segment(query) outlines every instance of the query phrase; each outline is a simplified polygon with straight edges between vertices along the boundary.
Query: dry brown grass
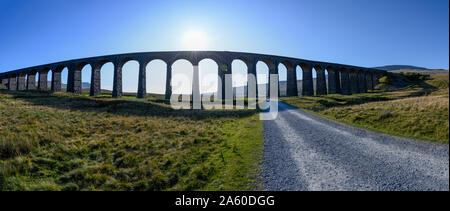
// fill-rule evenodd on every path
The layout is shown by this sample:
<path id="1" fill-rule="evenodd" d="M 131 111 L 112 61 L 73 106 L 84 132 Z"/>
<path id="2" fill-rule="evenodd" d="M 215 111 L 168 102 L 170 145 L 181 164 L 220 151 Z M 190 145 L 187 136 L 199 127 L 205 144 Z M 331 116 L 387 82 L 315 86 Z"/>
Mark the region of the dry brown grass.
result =
<path id="1" fill-rule="evenodd" d="M 351 124 L 378 131 L 388 132 L 392 134 L 416 138 L 445 143 L 448 143 L 449 137 L 449 99 L 445 96 L 425 96 L 389 101 L 369 103 L 341 108 L 332 108 L 319 113 L 337 120 L 342 120 Z"/>
<path id="2" fill-rule="evenodd" d="M 408 137 L 444 143 L 449 143 L 449 78 L 448 71 L 442 74 L 442 70 L 439 74 L 433 74 L 431 80 L 426 80 L 395 91 L 381 91 L 347 96 L 339 95 L 329 95 L 314 97 L 302 97 L 282 98 L 288 103 L 310 112 L 348 124 L 379 132 Z"/>
<path id="3" fill-rule="evenodd" d="M 213 111 L 173 110 L 162 100 L 153 98 L 142 100 L 130 97 L 115 99 L 108 97 L 97 97 L 77 96 L 65 93 L 16 92 L 0 91 L 0 190 L 204 190 L 246 190 L 255 188 L 258 165 L 262 151 L 262 125 L 256 111 Z"/>

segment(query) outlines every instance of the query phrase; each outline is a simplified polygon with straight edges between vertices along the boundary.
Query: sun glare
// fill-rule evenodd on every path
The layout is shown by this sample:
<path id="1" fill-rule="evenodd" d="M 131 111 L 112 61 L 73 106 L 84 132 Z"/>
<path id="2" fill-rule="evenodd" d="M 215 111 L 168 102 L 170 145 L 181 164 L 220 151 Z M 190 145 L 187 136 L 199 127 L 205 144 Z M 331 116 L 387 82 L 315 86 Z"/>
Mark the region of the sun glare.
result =
<path id="1" fill-rule="evenodd" d="M 187 49 L 188 50 L 206 50 L 208 45 L 208 38 L 204 33 L 200 31 L 195 31 L 193 30 L 186 33 L 183 38 L 183 47 Z"/>

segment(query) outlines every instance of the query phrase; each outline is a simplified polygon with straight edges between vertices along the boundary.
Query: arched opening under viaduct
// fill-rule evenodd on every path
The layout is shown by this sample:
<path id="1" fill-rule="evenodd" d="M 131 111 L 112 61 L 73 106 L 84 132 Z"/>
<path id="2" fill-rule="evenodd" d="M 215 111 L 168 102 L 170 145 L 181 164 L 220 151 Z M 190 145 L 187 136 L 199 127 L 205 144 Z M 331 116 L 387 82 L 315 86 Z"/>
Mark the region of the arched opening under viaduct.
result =
<path id="1" fill-rule="evenodd" d="M 185 59 L 180 59 L 175 61 L 172 65 L 172 82 L 171 80 L 172 88 L 172 93 L 175 94 L 191 95 L 192 93 L 192 85 L 193 67 L 192 63 Z"/>
<path id="2" fill-rule="evenodd" d="M 122 90 L 124 95 L 132 96 L 136 96 L 138 89 L 139 69 L 140 65 L 138 61 L 134 60 L 130 60 L 126 62 L 125 62 L 122 67 Z"/>
<path id="3" fill-rule="evenodd" d="M 233 96 L 237 98 L 241 98 L 246 96 L 247 94 L 247 78 L 248 68 L 245 62 L 240 59 L 236 59 L 232 61 L 232 72 L 233 88 L 234 92 Z"/>
<path id="4" fill-rule="evenodd" d="M 214 60 L 208 58 L 201 60 L 199 63 L 199 69 L 200 93 L 203 94 L 213 95 L 217 92 L 218 82 L 218 65 Z"/>
<path id="5" fill-rule="evenodd" d="M 280 96 L 286 96 L 287 94 L 287 74 L 288 68 L 285 63 L 281 62 L 278 66 L 279 82 L 279 89 Z"/>
<path id="6" fill-rule="evenodd" d="M 100 69 L 100 93 L 103 94 L 107 95 L 111 95 L 113 88 L 113 81 L 114 69 L 114 65 L 113 63 L 108 61 L 107 63 L 103 64 L 101 68 Z"/>
<path id="7" fill-rule="evenodd" d="M 82 85 L 81 83 L 82 92 L 85 93 L 89 93 L 90 85 L 91 81 L 92 67 L 90 64 L 84 64 L 82 68 L 81 69 L 81 77 Z"/>
<path id="8" fill-rule="evenodd" d="M 301 96 L 302 95 L 302 91 L 303 73 L 302 69 L 298 64 L 295 68 L 297 81 L 296 84 L 297 82 L 297 91 L 298 96 Z"/>
<path id="9" fill-rule="evenodd" d="M 258 61 L 256 67 L 257 78 L 258 86 L 258 94 L 261 96 L 268 96 L 268 90 L 269 72 L 269 67 L 265 62 L 259 61 Z"/>
<path id="10" fill-rule="evenodd" d="M 61 70 L 61 90 L 59 91 L 63 90 L 67 90 L 67 86 L 69 82 L 68 79 L 68 69 L 69 68 L 65 67 Z"/>

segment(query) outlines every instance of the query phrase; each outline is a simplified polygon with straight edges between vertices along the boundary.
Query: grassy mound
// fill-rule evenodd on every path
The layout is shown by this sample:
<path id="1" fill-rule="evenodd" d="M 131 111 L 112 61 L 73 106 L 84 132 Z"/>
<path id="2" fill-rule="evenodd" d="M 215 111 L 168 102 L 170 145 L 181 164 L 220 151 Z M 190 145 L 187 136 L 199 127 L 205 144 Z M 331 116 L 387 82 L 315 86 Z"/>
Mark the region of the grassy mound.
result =
<path id="1" fill-rule="evenodd" d="M 333 108 L 325 110 L 319 113 L 335 120 L 342 120 L 343 122 L 362 127 L 367 129 L 403 136 L 444 143 L 448 143 L 449 139 L 449 100 L 448 96 L 425 96 L 423 97 L 408 98 L 397 100 L 369 103 L 341 108 Z"/>
<path id="2" fill-rule="evenodd" d="M 262 126 L 256 111 L 218 111 L 172 110 L 163 99 L 152 97 L 145 100 L 139 100 L 133 97 L 118 99 L 103 96 L 95 98 L 62 93 L 18 92 L 0 91 L 0 190 L 249 190 L 258 189 L 258 168 L 262 153 Z"/>

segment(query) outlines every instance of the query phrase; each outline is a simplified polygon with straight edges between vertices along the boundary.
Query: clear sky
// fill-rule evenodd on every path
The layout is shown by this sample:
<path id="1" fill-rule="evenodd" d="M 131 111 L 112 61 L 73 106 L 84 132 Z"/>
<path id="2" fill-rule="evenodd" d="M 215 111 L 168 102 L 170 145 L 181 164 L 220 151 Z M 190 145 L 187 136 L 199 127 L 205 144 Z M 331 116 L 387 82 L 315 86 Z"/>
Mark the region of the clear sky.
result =
<path id="1" fill-rule="evenodd" d="M 0 72 L 65 60 L 111 54 L 147 51 L 200 50 L 238 51 L 277 55 L 370 67 L 394 64 L 403 64 L 445 69 L 449 69 L 449 0 L 262 0 L 226 0 L 190 1 L 164 0 L 160 1 L 136 0 L 0 0 Z M 108 87 L 112 82 L 111 71 L 102 72 L 102 86 Z M 136 65 L 131 61 L 124 69 L 132 69 L 130 74 L 137 74 Z M 134 87 L 135 81 L 133 76 L 133 80 L 124 79 L 124 86 Z M 153 89 L 162 84 L 159 80 L 150 79 Z M 154 62 L 154 69 L 163 68 L 163 63 Z M 90 75 L 83 72 L 83 81 L 89 81 Z"/>

